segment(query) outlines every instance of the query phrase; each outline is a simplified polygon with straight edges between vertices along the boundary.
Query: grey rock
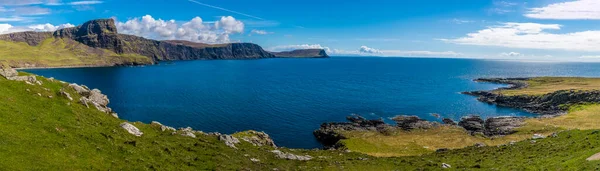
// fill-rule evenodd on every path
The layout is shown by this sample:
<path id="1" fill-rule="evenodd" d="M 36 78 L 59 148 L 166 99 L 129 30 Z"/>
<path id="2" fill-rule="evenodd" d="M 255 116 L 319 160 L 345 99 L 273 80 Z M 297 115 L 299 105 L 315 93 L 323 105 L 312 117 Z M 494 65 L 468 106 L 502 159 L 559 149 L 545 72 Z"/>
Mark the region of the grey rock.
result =
<path id="1" fill-rule="evenodd" d="M 90 95 L 90 90 L 87 88 L 83 86 L 78 85 L 73 83 L 74 84 L 69 84 L 69 87 L 73 88 L 77 93 L 81 95 L 86 97 Z"/>
<path id="2" fill-rule="evenodd" d="M 131 134 L 139 137 L 143 135 L 143 134 L 138 128 L 131 124 L 126 122 L 123 123 L 119 125 L 129 133 Z"/>
<path id="3" fill-rule="evenodd" d="M 313 157 L 308 155 L 300 156 L 302 155 L 297 155 L 289 153 L 286 153 L 279 150 L 272 150 L 274 151 L 270 151 L 275 154 L 277 158 L 291 160 L 307 161 L 312 159 Z"/>
<path id="4" fill-rule="evenodd" d="M 59 94 L 64 97 L 68 99 L 69 101 L 73 101 L 73 99 L 70 94 L 64 91 L 65 90 L 60 90 Z"/>
<path id="5" fill-rule="evenodd" d="M 546 137 L 540 134 L 534 134 L 532 138 L 534 140 L 538 139 L 542 139 L 546 138 Z"/>
<path id="6" fill-rule="evenodd" d="M 503 135 L 507 135 L 515 133 L 517 131 L 514 129 L 521 127 L 525 124 L 524 122 L 525 118 L 523 117 L 496 117 L 494 118 L 490 118 L 485 121 L 485 135 L 490 136 Z"/>
<path id="7" fill-rule="evenodd" d="M 270 137 L 269 135 L 263 132 L 251 131 L 247 131 L 248 134 L 251 134 L 251 136 L 240 137 L 242 140 L 250 143 L 254 145 L 255 146 L 270 146 L 276 148 L 278 148 L 277 147 L 274 142 Z"/>
<path id="8" fill-rule="evenodd" d="M 10 68 L 5 68 L 7 69 L 0 69 L 0 75 L 8 79 L 9 78 L 18 76 L 18 72 L 14 69 Z"/>
<path id="9" fill-rule="evenodd" d="M 445 119 L 442 119 L 442 122 L 447 125 L 457 125 L 457 123 L 451 119 L 447 118 L 443 118 Z"/>
<path id="10" fill-rule="evenodd" d="M 256 163 L 260 162 L 260 160 L 255 158 L 251 158 L 250 160 L 255 163 Z"/>
<path id="11" fill-rule="evenodd" d="M 482 133 L 485 131 L 484 122 L 479 116 L 468 116 L 462 118 L 458 125 L 464 128 L 472 134 L 478 133 Z"/>
<path id="12" fill-rule="evenodd" d="M 397 124 L 397 126 L 405 130 L 422 129 L 430 129 L 439 126 L 439 123 L 435 122 L 430 122 L 422 119 L 417 116 L 407 116 L 403 115 L 401 116 L 397 116 L 391 119 L 394 120 Z"/>
<path id="13" fill-rule="evenodd" d="M 240 143 L 240 141 L 236 138 L 230 135 L 221 135 L 217 138 L 221 141 L 222 141 L 228 146 L 232 148 L 236 149 L 238 148 L 234 145 Z"/>
<path id="14" fill-rule="evenodd" d="M 447 169 L 451 168 L 451 165 L 444 163 L 442 163 L 442 168 Z"/>

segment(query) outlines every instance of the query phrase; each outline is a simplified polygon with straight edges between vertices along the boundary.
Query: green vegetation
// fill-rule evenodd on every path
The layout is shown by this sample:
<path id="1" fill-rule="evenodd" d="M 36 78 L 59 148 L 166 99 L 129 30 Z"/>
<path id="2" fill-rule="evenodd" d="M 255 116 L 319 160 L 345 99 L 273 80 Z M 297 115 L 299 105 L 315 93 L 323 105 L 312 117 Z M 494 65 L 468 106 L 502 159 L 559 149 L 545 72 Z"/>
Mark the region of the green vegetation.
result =
<path id="1" fill-rule="evenodd" d="M 299 155 L 309 155 L 314 158 L 309 161 L 299 161 L 279 159 L 272 153 L 273 147 L 258 147 L 243 141 L 234 149 L 227 146 L 216 137 L 197 133 L 197 138 L 186 137 L 168 132 L 162 132 L 159 126 L 141 123 L 132 123 L 144 133 L 142 137 L 135 137 L 118 126 L 125 121 L 110 116 L 95 109 L 89 109 L 75 101 L 70 101 L 58 94 L 63 88 L 76 99 L 80 97 L 63 83 L 38 77 L 44 85 L 29 85 L 23 82 L 10 81 L 0 77 L 0 147 L 0 168 L 8 170 L 271 170 L 275 168 L 284 170 L 440 170 L 442 163 L 450 164 L 453 169 L 473 169 L 478 168 L 504 170 L 540 169 L 559 170 L 588 170 L 600 167 L 600 161 L 587 162 L 586 158 L 600 151 L 600 132 L 591 130 L 586 131 L 574 130 L 561 132 L 556 138 L 546 138 L 533 143 L 526 141 L 506 146 L 471 147 L 439 153 L 430 153 L 419 156 L 393 157 L 374 157 L 359 153 L 334 150 L 318 150 L 278 149 L 286 152 Z M 438 138 L 450 134 L 462 137 L 463 132 L 450 129 L 419 131 L 407 133 L 396 133 L 390 137 L 401 137 L 405 134 L 439 134 Z M 574 112 L 577 116 L 589 116 L 584 111 L 600 110 L 600 106 L 585 106 Z M 434 136 L 427 140 L 419 140 L 418 136 L 406 141 L 423 141 L 428 144 L 432 141 L 451 141 L 447 139 L 436 140 Z M 475 142 L 483 138 L 473 136 L 471 140 L 455 140 L 455 144 Z M 361 142 L 347 141 L 348 146 L 361 147 Z M 255 135 L 248 132 L 241 132 L 233 135 L 239 137 Z M 370 140 L 372 141 L 389 141 L 394 139 Z M 260 159 L 254 163 L 251 158 Z M 364 148 L 369 143 L 362 143 Z"/>
<path id="2" fill-rule="evenodd" d="M 1 63 L 16 67 L 58 67 L 81 66 L 111 66 L 117 64 L 129 64 L 133 63 L 138 64 L 151 64 L 152 62 L 150 58 L 135 54 L 117 54 L 111 51 L 103 49 L 92 48 L 75 41 L 66 39 L 48 38 L 39 45 L 37 46 L 30 46 L 23 42 L 18 43 L 14 42 L 0 40 L 0 61 Z"/>
<path id="3" fill-rule="evenodd" d="M 541 95 L 550 93 L 555 92 L 561 90 L 600 90 L 600 78 L 589 78 L 567 77 L 538 77 L 525 81 L 529 86 L 526 88 L 521 89 L 505 90 L 500 90 L 498 91 L 504 95 Z"/>

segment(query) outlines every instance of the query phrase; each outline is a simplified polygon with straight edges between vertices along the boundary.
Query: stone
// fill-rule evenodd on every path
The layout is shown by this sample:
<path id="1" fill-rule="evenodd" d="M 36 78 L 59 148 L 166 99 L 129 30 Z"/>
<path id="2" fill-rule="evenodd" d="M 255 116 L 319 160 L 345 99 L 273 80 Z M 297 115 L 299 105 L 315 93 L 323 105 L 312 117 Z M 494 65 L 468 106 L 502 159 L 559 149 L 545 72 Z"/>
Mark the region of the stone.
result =
<path id="1" fill-rule="evenodd" d="M 85 86 L 80 86 L 76 84 L 72 83 L 74 84 L 69 84 L 69 87 L 73 88 L 77 93 L 81 95 L 86 97 L 90 95 L 90 90 L 84 87 Z"/>
<path id="2" fill-rule="evenodd" d="M 513 145 L 517 143 L 516 141 L 511 141 L 510 140 L 509 145 Z"/>
<path id="3" fill-rule="evenodd" d="M 451 165 L 444 163 L 442 163 L 442 168 L 447 169 L 451 168 Z"/>
<path id="4" fill-rule="evenodd" d="M 312 159 L 313 157 L 308 155 L 300 156 L 302 155 L 297 155 L 289 153 L 286 153 L 279 150 L 272 150 L 274 151 L 270 151 L 275 154 L 277 158 L 291 160 L 307 161 Z"/>
<path id="5" fill-rule="evenodd" d="M 86 97 L 81 97 L 80 99 L 80 103 L 87 107 L 88 109 L 89 107 L 89 103 L 88 105 L 89 101 Z"/>
<path id="6" fill-rule="evenodd" d="M 251 158 L 250 160 L 255 163 L 260 162 L 260 160 L 255 158 Z"/>
<path id="7" fill-rule="evenodd" d="M 0 69 L 0 75 L 8 79 L 9 78 L 13 77 L 18 76 L 18 72 L 14 69 L 10 68 L 6 68 L 4 69 Z"/>
<path id="8" fill-rule="evenodd" d="M 555 138 L 559 137 L 558 136 L 558 134 L 556 133 L 552 133 L 550 137 Z"/>
<path id="9" fill-rule="evenodd" d="M 524 124 L 525 117 L 493 117 L 495 118 L 490 118 L 485 121 L 485 132 L 484 130 L 485 135 L 489 136 L 504 135 L 509 135 L 514 133 L 517 132 L 515 129 L 523 126 L 525 123 Z"/>
<path id="10" fill-rule="evenodd" d="M 532 138 L 533 140 L 542 139 L 546 138 L 546 137 L 540 134 L 534 134 Z"/>
<path id="11" fill-rule="evenodd" d="M 188 128 L 180 128 L 179 132 L 180 130 L 180 133 L 179 134 L 186 137 L 197 138 L 196 134 L 195 136 L 195 131 L 190 127 L 186 127 Z"/>
<path id="12" fill-rule="evenodd" d="M 64 91 L 65 90 L 60 90 L 59 94 L 64 97 L 68 99 L 69 101 L 73 101 L 73 99 L 70 94 Z"/>
<path id="13" fill-rule="evenodd" d="M 129 133 L 131 134 L 139 137 L 143 135 L 143 134 L 138 128 L 131 124 L 126 122 L 123 123 L 119 125 Z"/>
<path id="14" fill-rule="evenodd" d="M 236 149 L 238 148 L 234 145 L 240 143 L 240 141 L 236 138 L 230 135 L 221 135 L 217 138 L 221 141 L 222 141 L 228 146 L 232 148 Z"/>
<path id="15" fill-rule="evenodd" d="M 119 119 L 119 117 L 117 113 L 111 113 L 111 116 L 115 118 Z"/>
<path id="16" fill-rule="evenodd" d="M 483 143 L 477 143 L 473 146 L 477 147 L 482 148 L 480 147 L 484 147 L 487 145 Z"/>

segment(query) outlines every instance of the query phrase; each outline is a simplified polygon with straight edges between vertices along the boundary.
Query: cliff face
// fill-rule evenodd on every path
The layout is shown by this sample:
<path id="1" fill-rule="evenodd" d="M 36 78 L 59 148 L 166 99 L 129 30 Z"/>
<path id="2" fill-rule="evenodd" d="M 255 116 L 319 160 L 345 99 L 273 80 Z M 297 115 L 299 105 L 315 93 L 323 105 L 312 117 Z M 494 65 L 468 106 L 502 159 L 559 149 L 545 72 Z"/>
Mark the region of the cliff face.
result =
<path id="1" fill-rule="evenodd" d="M 270 52 L 277 57 L 288 58 L 327 58 L 329 57 L 325 51 L 326 50 L 320 49 L 303 49 L 299 50 L 295 50 L 286 52 Z"/>
<path id="2" fill-rule="evenodd" d="M 123 49 L 122 41 L 119 39 L 115 23 L 113 19 L 102 19 L 96 20 L 89 21 L 81 25 L 76 27 L 63 29 L 55 31 L 53 35 L 58 38 L 66 38 L 74 40 L 91 47 L 98 48 L 107 49 L 115 52 L 120 54 L 124 52 Z"/>
<path id="3" fill-rule="evenodd" d="M 114 20 L 110 19 L 101 19 L 89 21 L 77 27 L 61 29 L 54 32 L 28 32 L 0 35 L 0 40 L 19 42 L 24 42 L 32 46 L 38 45 L 43 41 L 49 38 L 66 39 L 74 40 L 90 47 L 110 50 L 118 54 L 139 54 L 150 58 L 154 61 L 189 60 L 214 59 L 249 59 L 272 58 L 277 57 L 266 51 L 261 47 L 255 44 L 249 43 L 237 43 L 213 45 L 183 41 L 161 41 L 153 40 L 131 35 L 118 34 Z"/>
<path id="4" fill-rule="evenodd" d="M 249 59 L 272 58 L 275 56 L 265 51 L 259 45 L 248 43 L 236 43 L 216 45 L 212 45 L 182 41 L 158 41 L 130 35 L 123 35 L 119 35 L 124 45 L 124 52 L 135 53 L 150 57 L 156 61 L 187 60 L 216 59 Z"/>

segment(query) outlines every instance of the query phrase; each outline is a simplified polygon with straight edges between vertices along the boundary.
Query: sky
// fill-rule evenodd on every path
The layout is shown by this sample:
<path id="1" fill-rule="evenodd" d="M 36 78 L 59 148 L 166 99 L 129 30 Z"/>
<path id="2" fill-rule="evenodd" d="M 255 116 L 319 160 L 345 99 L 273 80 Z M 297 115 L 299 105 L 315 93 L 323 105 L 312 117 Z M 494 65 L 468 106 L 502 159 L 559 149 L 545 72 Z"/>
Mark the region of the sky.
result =
<path id="1" fill-rule="evenodd" d="M 258 44 L 270 51 L 283 51 L 306 48 L 323 48 L 332 56 L 430 57 L 498 59 L 532 61 L 565 61 L 600 62 L 600 0 L 392 0 L 315 0 L 293 1 L 269 0 L 106 0 L 91 1 L 70 0 L 0 0 L 0 34 L 23 31 L 49 31 L 78 25 L 92 19 L 115 18 L 120 33 L 161 40 L 177 39 L 205 43 L 249 42 Z"/>

